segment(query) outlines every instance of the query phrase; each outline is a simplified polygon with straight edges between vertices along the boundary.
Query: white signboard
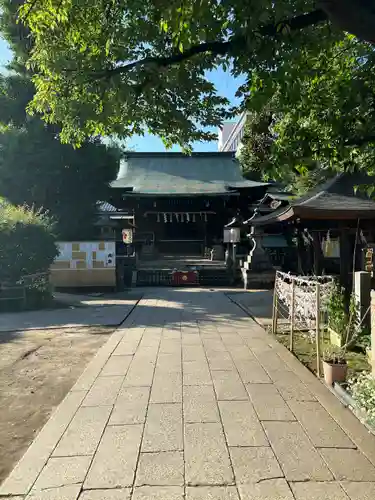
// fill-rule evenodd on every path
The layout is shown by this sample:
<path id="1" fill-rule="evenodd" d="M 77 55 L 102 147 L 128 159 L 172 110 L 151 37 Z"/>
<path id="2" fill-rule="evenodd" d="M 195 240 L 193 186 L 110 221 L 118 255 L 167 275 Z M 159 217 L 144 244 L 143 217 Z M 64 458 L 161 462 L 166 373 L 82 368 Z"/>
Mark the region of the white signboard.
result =
<path id="1" fill-rule="evenodd" d="M 115 268 L 116 254 L 115 242 L 111 241 L 92 241 L 90 242 L 59 242 L 57 243 L 59 254 L 53 262 L 57 265 L 62 262 L 63 266 L 61 269 L 92 269 Z"/>
<path id="2" fill-rule="evenodd" d="M 133 241 L 133 230 L 131 229 L 124 229 L 122 230 L 122 234 L 123 242 L 126 244 L 131 244 Z"/>
<path id="3" fill-rule="evenodd" d="M 224 231 L 224 243 L 236 243 L 240 242 L 240 228 L 225 228 Z"/>

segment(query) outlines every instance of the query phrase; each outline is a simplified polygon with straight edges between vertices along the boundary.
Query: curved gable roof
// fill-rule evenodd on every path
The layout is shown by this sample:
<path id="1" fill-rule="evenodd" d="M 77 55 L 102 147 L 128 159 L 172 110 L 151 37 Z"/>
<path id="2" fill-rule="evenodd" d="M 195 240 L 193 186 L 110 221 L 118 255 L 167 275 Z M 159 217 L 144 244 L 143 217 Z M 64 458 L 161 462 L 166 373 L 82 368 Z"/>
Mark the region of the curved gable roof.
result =
<path id="1" fill-rule="evenodd" d="M 190 156 L 179 153 L 129 153 L 125 159 L 121 161 L 117 179 L 111 183 L 111 187 L 124 189 L 134 194 L 157 195 L 194 195 L 207 194 L 211 195 L 228 194 L 237 189 L 258 187 L 269 185 L 266 183 L 251 181 L 244 179 L 239 164 L 232 153 L 194 153 Z"/>

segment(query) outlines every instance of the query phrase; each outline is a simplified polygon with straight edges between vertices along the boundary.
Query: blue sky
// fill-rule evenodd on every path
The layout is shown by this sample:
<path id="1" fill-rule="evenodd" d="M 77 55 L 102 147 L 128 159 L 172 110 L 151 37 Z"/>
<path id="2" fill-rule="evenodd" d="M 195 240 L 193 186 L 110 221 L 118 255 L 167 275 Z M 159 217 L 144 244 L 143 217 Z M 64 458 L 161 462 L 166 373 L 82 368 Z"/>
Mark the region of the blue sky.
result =
<path id="1" fill-rule="evenodd" d="M 235 93 L 238 87 L 243 83 L 243 79 L 234 79 L 228 72 L 224 72 L 221 68 L 212 72 L 211 73 L 211 79 L 217 89 L 219 94 L 227 97 L 233 105 L 238 102 L 235 97 Z M 148 134 L 143 137 L 141 136 L 135 136 L 127 143 L 132 150 L 143 152 L 141 151 L 150 151 L 154 152 L 166 150 L 162 142 L 159 138 Z M 194 151 L 200 152 L 209 151 L 217 151 L 217 141 L 212 142 L 196 143 L 193 146 Z M 0 39 L 0 66 L 4 66 L 11 56 L 11 52 L 4 41 Z M 179 151 L 179 147 L 174 147 L 171 151 Z"/>

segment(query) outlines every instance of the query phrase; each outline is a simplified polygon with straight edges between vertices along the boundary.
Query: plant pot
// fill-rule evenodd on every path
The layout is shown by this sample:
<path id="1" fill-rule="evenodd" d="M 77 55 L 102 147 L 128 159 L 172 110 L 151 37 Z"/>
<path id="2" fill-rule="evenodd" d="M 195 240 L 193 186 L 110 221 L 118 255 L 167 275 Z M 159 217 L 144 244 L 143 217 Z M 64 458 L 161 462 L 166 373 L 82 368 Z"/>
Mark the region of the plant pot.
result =
<path id="1" fill-rule="evenodd" d="M 347 371 L 348 367 L 346 363 L 335 363 L 328 361 L 323 361 L 324 378 L 327 385 L 332 386 L 334 382 L 344 382 L 346 379 Z"/>

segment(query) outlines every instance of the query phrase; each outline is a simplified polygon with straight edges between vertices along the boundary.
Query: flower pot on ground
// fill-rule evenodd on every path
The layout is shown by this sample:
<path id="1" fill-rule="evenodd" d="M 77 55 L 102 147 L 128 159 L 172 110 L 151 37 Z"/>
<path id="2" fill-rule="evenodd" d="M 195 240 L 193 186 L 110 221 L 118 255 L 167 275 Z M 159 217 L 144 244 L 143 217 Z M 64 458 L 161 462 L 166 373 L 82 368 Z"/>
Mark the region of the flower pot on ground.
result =
<path id="1" fill-rule="evenodd" d="M 347 363 L 345 357 L 345 350 L 331 345 L 323 354 L 323 366 L 324 378 L 327 385 L 332 386 L 334 382 L 345 382 L 348 368 Z"/>
<path id="2" fill-rule="evenodd" d="M 334 382 L 345 382 L 347 375 L 347 371 L 348 367 L 346 361 L 339 363 L 335 362 L 332 360 L 323 360 L 323 368 L 324 378 L 327 385 L 332 386 Z"/>

